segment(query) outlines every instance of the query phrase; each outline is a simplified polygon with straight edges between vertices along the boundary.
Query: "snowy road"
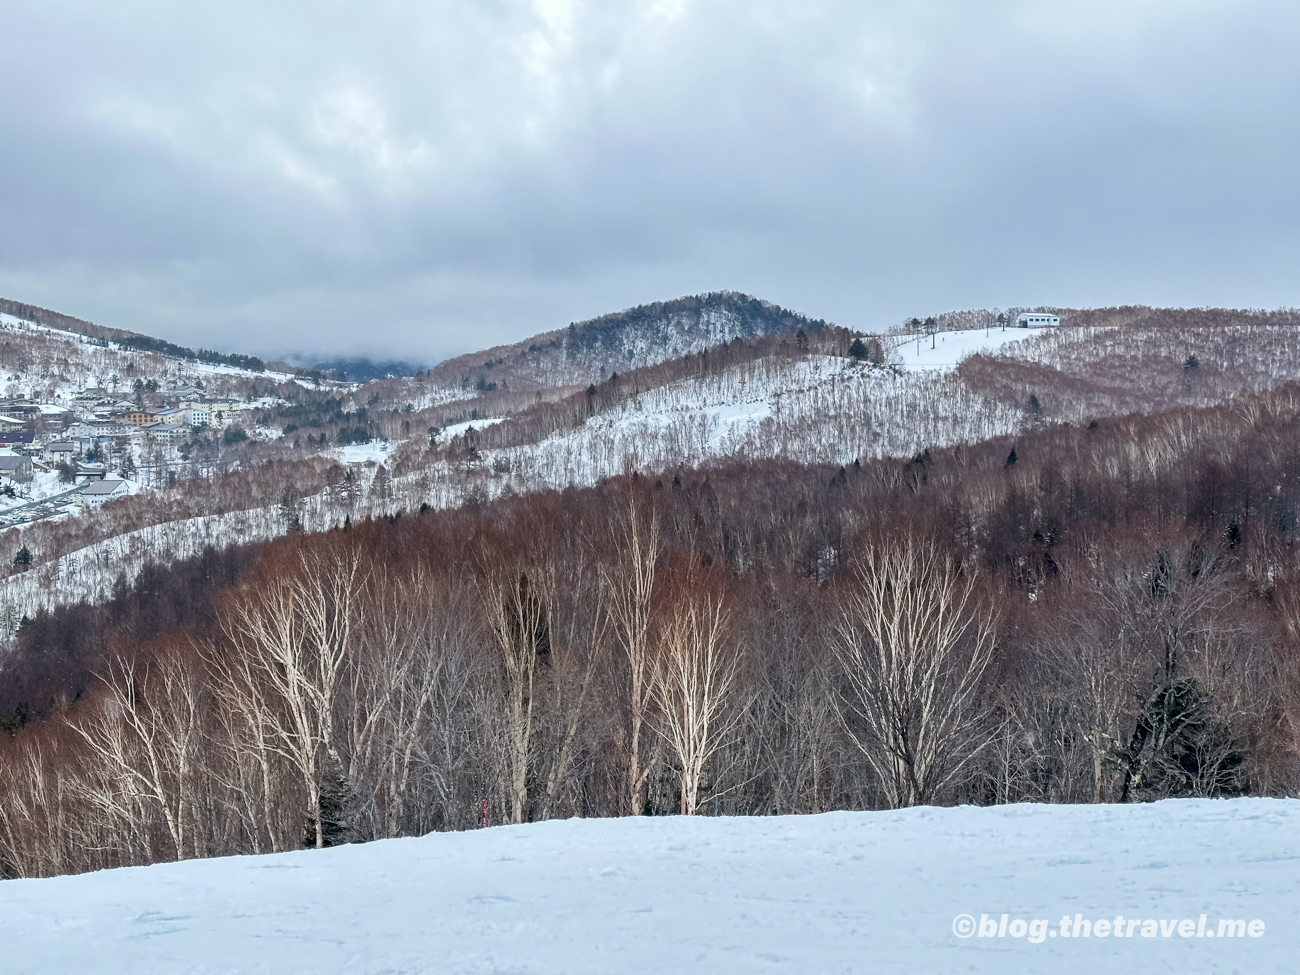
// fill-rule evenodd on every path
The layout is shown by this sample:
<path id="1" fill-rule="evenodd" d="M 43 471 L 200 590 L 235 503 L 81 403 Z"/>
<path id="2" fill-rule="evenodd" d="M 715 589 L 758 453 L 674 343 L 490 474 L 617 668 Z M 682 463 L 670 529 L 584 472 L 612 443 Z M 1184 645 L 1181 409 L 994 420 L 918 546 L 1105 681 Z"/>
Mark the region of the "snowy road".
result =
<path id="1" fill-rule="evenodd" d="M 369 844 L 327 851 L 191 862 L 49 880 L 0 882 L 0 931 L 4 972 L 20 973 L 302 972 L 307 973 L 547 973 L 1078 972 L 1294 972 L 1300 931 L 1300 801 L 1248 799 L 1127 806 L 1012 806 L 754 819 L 671 818 L 557 822 Z M 1112 929 L 1118 914 L 1126 937 L 1065 937 L 1059 921 L 1077 914 Z M 963 913 L 991 928 L 1005 912 L 1011 920 L 1002 936 L 958 938 L 953 920 Z M 1219 919 L 1264 922 L 1260 936 L 1214 937 Z M 1015 937 L 1016 920 L 1046 922 Z M 1143 937 L 1141 919 L 1153 920 L 1154 935 Z"/>

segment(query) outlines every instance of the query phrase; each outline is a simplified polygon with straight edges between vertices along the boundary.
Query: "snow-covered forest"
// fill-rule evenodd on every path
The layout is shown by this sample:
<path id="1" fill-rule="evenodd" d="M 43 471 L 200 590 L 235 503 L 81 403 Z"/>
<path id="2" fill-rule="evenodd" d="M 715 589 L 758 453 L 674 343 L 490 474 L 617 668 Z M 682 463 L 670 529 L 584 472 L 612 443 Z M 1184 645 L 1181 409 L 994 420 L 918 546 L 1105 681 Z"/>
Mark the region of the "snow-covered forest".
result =
<path id="1" fill-rule="evenodd" d="M 265 412 L 265 438 L 252 458 L 219 463 L 200 451 L 174 467 L 180 483 L 55 523 L 40 523 L 8 532 L 7 545 L 33 553 L 36 581 L 16 569 L 0 587 L 0 619 L 9 634 L 21 619 L 80 594 L 96 600 L 124 578 L 129 584 L 150 561 L 167 561 L 202 549 L 211 518 L 232 519 L 241 542 L 272 538 L 296 525 L 318 530 L 369 517 L 575 485 L 635 471 L 665 471 L 740 458 L 779 458 L 804 463 L 849 465 L 880 457 L 914 457 L 930 449 L 1033 431 L 1056 422 L 1084 424 L 1103 417 L 1220 403 L 1300 378 L 1300 329 L 1292 313 L 1126 308 L 1081 312 L 1061 308 L 1062 327 L 1045 330 L 1002 329 L 992 311 L 937 316 L 933 334 L 903 331 L 877 336 L 879 359 L 849 355 L 850 332 L 726 295 L 713 309 L 705 299 L 683 309 L 678 302 L 614 316 L 595 333 L 608 339 L 608 348 L 593 340 L 562 380 L 602 373 L 606 378 L 585 388 L 563 385 L 538 393 L 440 388 L 434 376 L 373 382 L 330 405 L 333 425 L 301 427 L 298 419 L 317 407 L 293 406 Z M 683 314 L 702 325 L 679 342 L 691 354 L 661 362 L 644 350 L 669 348 L 662 340 Z M 360 416 L 383 450 L 340 448 L 324 434 L 341 437 Z M 603 370 L 628 360 L 629 348 L 654 362 L 613 375 Z M 700 342 L 747 329 L 751 337 L 734 336 L 708 354 Z M 740 311 L 751 306 L 769 315 L 744 324 Z M 562 343 L 536 360 L 566 361 Z M 648 322 L 649 337 L 638 337 L 636 323 Z M 784 324 L 797 324 L 795 332 L 770 332 Z"/>
<path id="2" fill-rule="evenodd" d="M 260 378 L 282 381 L 292 378 L 287 374 L 259 372 L 126 348 L 114 342 L 56 329 L 0 312 L 0 372 L 3 396 L 65 402 L 86 388 L 97 387 L 128 397 L 133 379 L 142 378 L 175 383 L 203 382 L 212 387 L 213 395 L 231 395 L 244 389 L 249 379 Z"/>
<path id="3" fill-rule="evenodd" d="M 1294 451 L 1300 387 L 1289 385 L 1216 406 L 1024 429 L 1014 435 L 841 466 L 744 459 L 606 479 L 592 488 L 471 495 L 443 508 L 397 508 L 415 480 L 374 470 L 365 496 L 394 510 L 319 533 L 288 505 L 277 525 L 249 520 L 229 530 L 284 534 L 275 544 L 219 548 L 109 587 L 104 602 L 38 614 L 19 629 L 7 657 L 0 712 L 18 732 L 0 745 L 0 863 L 22 876 L 468 828 L 478 823 L 667 812 L 750 815 L 964 803 L 1120 801 L 1182 796 L 1294 795 L 1300 787 L 1296 654 L 1300 488 Z M 894 672 L 878 654 L 902 640 L 923 671 Z M 941 632 L 899 626 L 920 619 L 953 619 Z M 919 694 L 946 702 L 940 712 L 913 706 Z"/>
<path id="4" fill-rule="evenodd" d="M 1183 796 L 1294 795 L 1300 786 L 1295 659 L 1300 508 L 1294 429 L 1300 412 L 1300 332 L 1288 313 L 1115 311 L 1062 313 L 1059 329 L 1003 329 L 986 313 L 957 331 L 928 326 L 860 336 L 835 326 L 751 335 L 534 396 L 482 389 L 448 406 L 398 405 L 392 380 L 326 393 L 285 382 L 254 413 L 250 443 L 188 444 L 192 456 L 158 487 L 66 516 L 13 528 L 0 538 L 27 553 L 0 585 L 1 718 L 12 733 L 0 746 L 0 870 L 23 876 L 406 835 L 499 822 L 651 812 L 775 814 L 942 803 L 1091 802 Z M 890 629 L 918 612 L 888 582 L 902 577 L 958 623 L 942 635 Z M 921 685 L 899 685 L 881 650 L 898 638 L 929 649 Z M 914 728 L 910 709 L 889 719 L 887 702 L 941 692 L 947 705 Z"/>

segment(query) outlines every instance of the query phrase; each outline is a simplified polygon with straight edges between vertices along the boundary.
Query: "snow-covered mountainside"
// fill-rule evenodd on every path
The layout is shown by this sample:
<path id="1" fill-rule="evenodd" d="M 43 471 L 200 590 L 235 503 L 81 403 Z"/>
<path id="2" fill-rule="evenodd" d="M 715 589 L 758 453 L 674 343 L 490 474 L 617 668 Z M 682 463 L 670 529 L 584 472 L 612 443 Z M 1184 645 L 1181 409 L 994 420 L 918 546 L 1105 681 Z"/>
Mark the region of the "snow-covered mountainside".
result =
<path id="1" fill-rule="evenodd" d="M 474 389 L 505 388 L 526 391 L 599 382 L 612 374 L 688 355 L 729 341 L 800 330 L 810 333 L 821 332 L 828 324 L 750 296 L 732 292 L 717 292 L 640 306 L 540 334 L 508 346 L 500 346 L 450 359 L 433 368 L 423 379 L 433 387 L 429 402 L 441 402 Z"/>
<path id="2" fill-rule="evenodd" d="M 1080 311 L 1059 308 L 1061 327 L 1041 330 L 1000 328 L 992 310 L 939 315 L 936 335 L 923 328 L 869 336 L 851 353 L 853 333 L 742 295 L 724 292 L 644 306 L 442 364 L 420 375 L 335 390 L 280 384 L 285 400 L 257 396 L 270 377 L 254 378 L 233 367 L 119 348 L 118 332 L 38 310 L 48 323 L 0 317 L 0 366 L 9 360 L 11 390 L 54 400 L 39 407 L 95 419 L 104 397 L 68 395 L 86 385 L 133 393 L 127 376 L 159 372 L 164 390 L 187 383 L 242 386 L 242 393 L 213 404 L 208 432 L 171 434 L 176 443 L 147 441 L 149 468 L 141 477 L 148 497 L 199 493 L 216 505 L 184 504 L 167 516 L 138 498 L 68 515 L 68 531 L 57 538 L 35 525 L 12 530 L 6 560 L 26 545 L 35 571 L 0 581 L 0 640 L 26 615 L 61 604 L 77 591 L 98 599 L 124 574 L 128 582 L 151 560 L 163 563 L 203 546 L 211 516 L 234 515 L 240 542 L 278 535 L 293 526 L 321 530 L 352 520 L 548 488 L 590 484 L 632 470 L 651 472 L 724 460 L 771 458 L 846 466 L 878 457 L 914 458 L 928 449 L 1026 433 L 1059 422 L 1077 423 L 1180 406 L 1203 407 L 1300 379 L 1300 316 L 1293 312 L 1120 308 Z M 242 465 L 283 482 L 254 501 L 219 484 L 220 472 Z M 340 466 L 328 478 L 315 466 L 310 485 L 295 483 L 292 468 L 267 465 L 284 459 Z M 250 449 L 220 442 L 218 423 L 251 431 Z M 76 424 L 63 432 L 44 414 L 34 422 L 46 439 L 85 434 Z M 176 529 L 150 530 L 170 520 L 194 527 L 193 544 L 175 542 Z M 132 452 L 143 470 L 144 448 L 112 443 L 114 462 Z M 283 498 L 290 498 L 299 514 L 286 517 Z M 21 485 L 14 506 L 32 500 Z"/>
<path id="3" fill-rule="evenodd" d="M 205 361 L 125 346 L 120 341 L 94 338 L 0 312 L 0 391 L 7 397 L 27 397 L 61 404 L 88 388 L 98 388 L 122 398 L 130 396 L 132 379 L 152 379 L 162 383 L 192 383 L 199 380 L 217 391 L 225 391 L 230 380 L 268 379 L 280 383 L 294 377 L 286 373 L 258 371 L 229 364 Z"/>
<path id="4" fill-rule="evenodd" d="M 521 445 L 488 454 L 499 466 L 554 487 L 593 483 L 602 477 L 630 470 L 654 470 L 678 464 L 694 465 L 724 457 L 781 457 L 808 463 L 848 463 L 880 456 L 910 456 L 923 449 L 1013 433 L 1024 423 L 1023 411 L 979 396 L 951 373 L 964 355 L 1003 349 L 1042 333 L 1015 329 L 1005 332 L 946 332 L 931 350 L 928 336 L 918 354 L 914 341 L 895 342 L 892 366 L 878 367 L 843 356 L 814 356 L 804 359 L 766 358 L 721 372 L 650 389 L 596 415 L 575 430 L 557 433 L 535 445 Z"/>
<path id="5" fill-rule="evenodd" d="M 723 458 L 784 458 L 805 463 L 846 464 L 875 457 L 910 457 L 926 449 L 1020 433 L 1053 422 L 1087 423 L 1097 418 L 1164 409 L 1177 404 L 1204 406 L 1300 379 L 1300 331 L 1293 316 L 1262 317 L 1242 323 L 1148 321 L 1042 329 L 978 328 L 927 335 L 880 336 L 888 362 L 880 367 L 842 355 L 774 356 L 645 389 L 535 442 L 504 441 L 505 430 L 481 437 L 483 462 L 520 480 L 515 486 L 585 484 L 631 470 L 655 470 L 679 464 L 696 465 Z"/>
<path id="6" fill-rule="evenodd" d="M 985 972 L 1098 973 L 1293 972 L 1300 943 L 1300 802 L 1292 800 L 1171 800 L 1145 805 L 967 807 L 771 818 L 638 818 L 560 821 L 386 841 L 329 850 L 188 862 L 0 884 L 0 933 L 7 970 L 25 973 L 311 972 L 316 973 L 606 973 Z"/>

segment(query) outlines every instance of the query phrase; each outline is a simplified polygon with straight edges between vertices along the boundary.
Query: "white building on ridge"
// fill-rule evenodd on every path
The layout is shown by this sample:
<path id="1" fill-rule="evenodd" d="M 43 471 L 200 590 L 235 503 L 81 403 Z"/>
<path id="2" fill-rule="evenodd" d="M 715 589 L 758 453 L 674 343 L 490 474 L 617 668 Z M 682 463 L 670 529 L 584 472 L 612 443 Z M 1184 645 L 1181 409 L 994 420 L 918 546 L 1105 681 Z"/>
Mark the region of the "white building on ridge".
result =
<path id="1" fill-rule="evenodd" d="M 1046 313 L 1023 312 L 1018 315 L 1016 323 L 1018 327 L 1024 328 L 1037 327 L 1052 327 L 1059 326 L 1060 320 L 1058 316 Z"/>

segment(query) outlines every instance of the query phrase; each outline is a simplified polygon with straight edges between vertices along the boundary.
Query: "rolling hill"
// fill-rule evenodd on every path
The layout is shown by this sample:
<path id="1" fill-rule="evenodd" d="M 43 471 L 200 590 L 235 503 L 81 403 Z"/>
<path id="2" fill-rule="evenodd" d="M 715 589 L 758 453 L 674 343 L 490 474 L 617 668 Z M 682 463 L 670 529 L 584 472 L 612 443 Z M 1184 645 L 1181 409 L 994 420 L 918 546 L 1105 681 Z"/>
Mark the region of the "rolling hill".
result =
<path id="1" fill-rule="evenodd" d="M 225 450 L 220 465 L 174 462 L 182 478 L 57 526 L 45 522 L 10 531 L 4 542 L 14 553 L 26 546 L 34 559 L 30 572 L 14 567 L 0 587 L 0 630 L 12 634 L 19 620 L 82 595 L 105 599 L 121 574 L 130 581 L 152 562 L 193 553 L 224 533 L 245 543 L 274 536 L 296 525 L 320 531 L 354 519 L 589 483 L 622 473 L 766 458 L 844 466 L 878 457 L 912 458 L 929 449 L 1129 414 L 1214 405 L 1300 379 L 1300 333 L 1295 312 L 1129 308 L 1058 310 L 1063 324 L 1053 331 L 998 330 L 991 310 L 939 314 L 937 335 L 879 334 L 880 362 L 849 356 L 852 332 L 747 296 L 722 292 L 642 306 L 448 361 L 418 375 L 322 389 L 310 381 L 122 347 L 97 326 L 25 307 L 14 309 L 81 332 L 9 317 L 0 335 L 0 365 L 9 362 L 11 386 L 66 399 L 79 386 L 155 371 L 173 384 L 203 376 L 210 388 L 245 397 L 278 391 L 278 402 L 245 413 L 252 439 Z"/>

